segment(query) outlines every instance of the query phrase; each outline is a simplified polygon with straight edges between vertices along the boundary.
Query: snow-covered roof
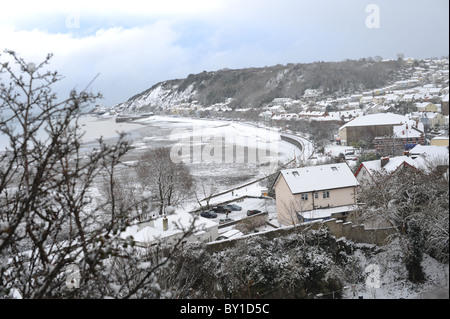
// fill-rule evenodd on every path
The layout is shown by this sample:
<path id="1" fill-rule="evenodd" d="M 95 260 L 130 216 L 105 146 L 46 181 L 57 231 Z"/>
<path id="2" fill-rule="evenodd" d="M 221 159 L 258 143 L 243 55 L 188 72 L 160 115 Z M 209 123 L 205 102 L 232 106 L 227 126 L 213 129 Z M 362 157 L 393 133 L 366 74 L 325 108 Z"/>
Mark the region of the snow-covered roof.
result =
<path id="1" fill-rule="evenodd" d="M 349 187 L 358 186 L 359 184 L 355 177 L 346 163 L 338 163 L 334 164 L 322 165 L 282 170 L 281 173 L 292 193 L 296 194 L 314 191 Z"/>
<path id="2" fill-rule="evenodd" d="M 371 175 L 377 172 L 393 173 L 401 166 L 406 164 L 426 172 L 431 167 L 435 166 L 438 164 L 448 164 L 449 158 L 448 150 L 446 146 L 426 146 L 418 145 L 410 151 L 412 157 L 406 156 L 398 156 L 390 158 L 383 168 L 380 160 L 377 160 L 362 162 L 361 165 L 356 174 L 358 174 L 363 165 Z M 420 156 L 414 158 L 413 154 L 420 155 Z"/>
<path id="3" fill-rule="evenodd" d="M 374 114 L 358 117 L 342 126 L 341 129 L 345 127 L 371 126 L 376 125 L 399 125 L 407 121 L 408 119 L 407 117 L 402 115 L 391 113 L 377 113 L 379 114 Z"/>
<path id="4" fill-rule="evenodd" d="M 384 165 L 386 166 L 382 167 L 381 162 L 381 160 L 375 160 L 363 162 L 361 163 L 369 172 L 372 175 L 377 172 L 382 171 L 382 170 L 387 173 L 391 173 L 395 171 L 402 165 L 406 163 L 414 167 L 416 167 L 416 163 L 411 157 L 405 156 L 398 156 L 390 158 L 389 157 L 389 161 Z"/>
<path id="5" fill-rule="evenodd" d="M 359 208 L 358 207 L 357 205 L 346 205 L 344 206 L 333 207 L 327 208 L 323 208 L 300 212 L 299 213 L 303 218 L 308 220 L 321 219 L 332 217 L 333 214 L 337 214 L 345 212 L 353 211 Z"/>
<path id="6" fill-rule="evenodd" d="M 423 123 L 419 123 L 418 127 L 415 127 L 415 122 L 413 121 L 408 121 L 407 123 L 393 127 L 393 132 L 396 137 L 401 138 L 419 138 L 422 136 L 423 132 Z"/>
<path id="7" fill-rule="evenodd" d="M 426 145 L 417 145 L 409 151 L 412 156 L 416 156 L 425 154 L 430 158 L 440 158 L 447 157 L 447 159 L 449 155 L 449 151 L 447 146 Z"/>
<path id="8" fill-rule="evenodd" d="M 167 215 L 168 223 L 168 229 L 164 231 L 163 224 L 163 216 L 149 222 L 138 225 L 134 225 L 127 227 L 125 231 L 120 235 L 124 239 L 131 235 L 135 241 L 143 243 L 149 243 L 181 233 L 192 225 L 193 221 L 196 232 L 218 226 L 217 223 L 202 217 L 197 217 L 194 223 L 194 216 L 186 212 L 179 212 L 168 216 Z"/>

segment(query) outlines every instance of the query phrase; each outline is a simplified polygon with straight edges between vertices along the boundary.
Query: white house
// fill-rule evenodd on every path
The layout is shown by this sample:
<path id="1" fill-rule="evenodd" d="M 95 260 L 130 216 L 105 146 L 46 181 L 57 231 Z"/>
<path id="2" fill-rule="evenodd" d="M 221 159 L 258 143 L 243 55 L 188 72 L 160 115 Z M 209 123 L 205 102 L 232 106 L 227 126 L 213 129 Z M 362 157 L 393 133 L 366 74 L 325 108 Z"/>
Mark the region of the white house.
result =
<path id="1" fill-rule="evenodd" d="M 267 108 L 267 109 L 273 113 L 274 114 L 282 114 L 286 113 L 286 112 L 285 108 L 281 105 L 274 105 Z"/>
<path id="2" fill-rule="evenodd" d="M 276 197 L 277 219 L 280 224 L 287 226 L 308 220 L 329 218 L 337 214 L 341 216 L 356 209 L 356 188 L 359 184 L 355 177 L 346 163 L 332 164 L 282 170 L 277 177 L 274 183 Z"/>
<path id="3" fill-rule="evenodd" d="M 218 224 L 215 222 L 199 216 L 195 216 L 190 213 L 184 212 L 179 212 L 169 215 L 159 217 L 150 221 L 134 225 L 127 227 L 125 231 L 121 233 L 121 238 L 125 239 L 131 236 L 133 241 L 138 245 L 144 247 L 148 247 L 163 242 L 167 244 L 175 244 L 184 234 L 185 230 L 186 230 L 193 225 L 193 230 L 192 234 L 183 239 L 181 243 L 190 242 L 210 242 L 215 240 L 218 236 Z"/>
<path id="4" fill-rule="evenodd" d="M 374 177 L 377 173 L 382 174 L 391 174 L 400 169 L 408 166 L 413 167 L 417 167 L 417 164 L 420 164 L 419 161 L 415 162 L 413 158 L 406 156 L 397 156 L 392 158 L 386 157 L 382 158 L 378 160 L 374 160 L 370 161 L 362 162 L 358 168 L 355 174 L 356 178 L 360 184 L 368 183 L 373 181 Z"/>
<path id="5" fill-rule="evenodd" d="M 410 156 L 413 158 L 417 158 L 420 156 L 428 158 L 430 161 L 434 161 L 447 160 L 448 162 L 449 154 L 449 150 L 447 146 L 425 145 L 418 145 L 416 146 L 410 150 Z"/>
<path id="6" fill-rule="evenodd" d="M 440 166 L 448 168 L 449 162 L 449 154 L 447 146 L 428 146 L 418 145 L 411 149 L 408 156 L 384 157 L 378 160 L 362 162 L 356 171 L 355 176 L 359 183 L 362 184 L 373 181 L 374 175 L 378 173 L 383 174 L 392 174 L 403 168 L 411 167 L 419 170 L 423 172 L 427 172 L 431 169 L 436 168 Z"/>

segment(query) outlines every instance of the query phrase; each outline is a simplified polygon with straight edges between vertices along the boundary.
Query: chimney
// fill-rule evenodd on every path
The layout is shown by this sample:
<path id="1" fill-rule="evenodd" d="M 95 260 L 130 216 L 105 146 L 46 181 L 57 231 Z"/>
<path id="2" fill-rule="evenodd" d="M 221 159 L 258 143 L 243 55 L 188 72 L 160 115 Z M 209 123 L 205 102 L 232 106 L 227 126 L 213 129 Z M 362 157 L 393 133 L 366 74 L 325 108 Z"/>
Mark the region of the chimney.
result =
<path id="1" fill-rule="evenodd" d="M 381 160 L 381 167 L 383 168 L 389 161 L 389 157 L 382 157 Z"/>
<path id="2" fill-rule="evenodd" d="M 168 220 L 166 215 L 164 215 L 163 220 L 163 231 L 167 231 L 169 227 L 168 226 Z"/>

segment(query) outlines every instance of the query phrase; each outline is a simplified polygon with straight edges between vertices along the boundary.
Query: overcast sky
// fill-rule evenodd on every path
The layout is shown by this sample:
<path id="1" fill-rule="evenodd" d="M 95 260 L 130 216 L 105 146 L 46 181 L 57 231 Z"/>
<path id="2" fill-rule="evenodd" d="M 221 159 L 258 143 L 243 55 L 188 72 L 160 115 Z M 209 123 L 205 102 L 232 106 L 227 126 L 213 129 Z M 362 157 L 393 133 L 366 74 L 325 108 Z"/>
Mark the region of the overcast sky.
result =
<path id="1" fill-rule="evenodd" d="M 449 52 L 449 0 L 367 0 L 307 0 L 158 0 L 58 1 L 0 1 L 0 48 L 2 53 L 5 48 L 13 50 L 30 62 L 39 62 L 50 52 L 54 54 L 51 67 L 65 76 L 60 90 L 64 96 L 72 88 L 82 89 L 99 73 L 92 86 L 94 92 L 100 91 L 104 96 L 102 104 L 111 106 L 121 102 L 161 81 L 185 77 L 190 74 L 227 68 L 259 67 L 290 63 L 305 63 L 317 61 L 338 61 L 371 57 L 396 58 L 399 52 L 407 57 L 422 58 L 447 56 Z"/>

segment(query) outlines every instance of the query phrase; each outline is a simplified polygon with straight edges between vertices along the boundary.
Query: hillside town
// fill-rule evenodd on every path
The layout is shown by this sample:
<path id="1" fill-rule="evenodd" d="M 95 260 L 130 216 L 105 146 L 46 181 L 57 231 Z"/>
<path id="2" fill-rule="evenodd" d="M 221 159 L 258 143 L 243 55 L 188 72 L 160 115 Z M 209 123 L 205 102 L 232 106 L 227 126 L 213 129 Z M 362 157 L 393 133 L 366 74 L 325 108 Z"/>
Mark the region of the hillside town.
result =
<path id="1" fill-rule="evenodd" d="M 230 107 L 233 99 L 228 97 L 224 102 L 206 106 L 200 105 L 198 101 L 190 101 L 190 96 L 186 97 L 184 102 L 168 106 L 164 111 L 164 115 L 185 116 L 205 118 L 209 117 L 244 118 L 251 112 L 257 111 L 261 121 L 280 121 L 302 119 L 330 122 L 345 123 L 361 115 L 384 113 L 388 112 L 406 115 L 411 119 L 421 122 L 426 126 L 426 133 L 435 134 L 448 125 L 449 63 L 448 58 L 419 60 L 409 58 L 403 60 L 406 66 L 397 77 L 402 78 L 385 87 L 359 92 L 355 92 L 342 96 L 326 94 L 322 89 L 306 89 L 300 99 L 284 98 L 276 98 L 267 105 Z M 113 112 L 120 112 L 125 111 L 120 104 Z M 108 109 L 99 107 L 100 111 L 105 113 Z"/>
<path id="2" fill-rule="evenodd" d="M 295 225 L 301 222 L 336 218 L 345 222 L 359 211 L 357 196 L 360 185 L 371 180 L 373 175 L 380 172 L 394 172 L 403 167 L 412 167 L 418 170 L 427 171 L 437 166 L 448 179 L 449 71 L 449 59 L 416 60 L 408 58 L 403 60 L 407 66 L 401 79 L 386 87 L 333 98 L 325 96 L 322 89 L 307 89 L 301 99 L 277 98 L 261 108 L 230 108 L 231 99 L 208 107 L 200 106 L 196 101 L 181 103 L 165 110 L 165 116 L 203 118 L 246 121 L 269 127 L 277 127 L 280 131 L 293 136 L 301 134 L 303 148 L 312 146 L 314 150 L 306 157 L 299 156 L 295 166 L 281 172 L 273 186 L 275 200 L 271 215 L 273 228 Z M 317 141 L 313 135 L 296 130 L 295 123 L 303 121 L 313 125 L 322 125 L 327 130 L 326 141 Z M 207 238 L 206 242 L 212 242 L 231 227 L 220 230 L 212 226 L 209 220 L 206 224 L 210 235 L 197 238 Z M 210 206 L 224 205 L 234 201 L 230 191 L 223 196 L 214 196 Z M 257 198 L 267 191 L 267 184 L 252 185 L 250 195 Z M 246 220 L 247 216 L 231 211 L 230 217 Z M 327 181 L 320 187 L 311 182 L 323 178 Z M 220 221 L 221 215 L 213 214 L 211 220 Z M 148 234 L 152 233 L 151 223 L 138 228 L 147 227 Z M 231 238 L 242 236 L 243 232 L 233 232 Z M 301 184 L 303 191 L 291 191 Z M 335 185 L 330 187 L 331 179 L 335 176 Z M 331 161 L 338 162 L 334 164 L 322 165 Z M 159 237 L 162 232 L 154 231 Z M 268 198 L 259 200 L 266 203 Z M 314 167 L 321 164 L 320 169 Z M 139 230 L 140 238 L 143 232 Z"/>
<path id="3" fill-rule="evenodd" d="M 269 0 L 247 1 L 70 1 L 3 1 L 0 13 L 0 269 L 0 299 L 143 299 L 147 310 L 159 311 L 170 318 L 182 318 L 187 315 L 240 318 L 255 315 L 279 319 L 297 313 L 304 300 L 346 299 L 361 305 L 360 299 L 450 299 L 449 209 L 449 1 L 344 1 Z M 317 307 L 323 317 L 324 311 L 350 313 L 353 307 Z M 400 315 L 420 304 L 414 301 L 398 308 Z"/>
<path id="4" fill-rule="evenodd" d="M 416 60 L 406 59 L 398 80 L 386 87 L 369 91 L 326 94 L 322 89 L 306 89 L 300 99 L 276 98 L 264 105 L 236 107 L 231 99 L 205 107 L 193 100 L 154 109 L 136 107 L 152 98 L 153 89 L 141 98 L 112 108 L 96 107 L 90 112 L 71 117 L 79 105 L 66 104 L 56 124 L 43 113 L 51 128 L 57 124 L 61 126 L 49 140 L 45 130 L 30 138 L 34 131 L 24 133 L 35 143 L 35 152 L 42 152 L 40 138 L 46 139 L 54 149 L 45 149 L 47 156 L 34 156 L 32 162 L 22 162 L 27 156 L 8 125 L 3 145 L 16 148 L 3 154 L 4 167 L 27 167 L 23 169 L 4 170 L 2 197 L 4 207 L 0 229 L 6 240 L 0 243 L 8 254 L 2 277 L 8 282 L 5 294 L 15 299 L 34 296 L 35 291 L 27 289 L 37 281 L 22 286 L 8 275 L 17 270 L 12 252 L 24 260 L 19 266 L 28 266 L 29 257 L 53 249 L 64 256 L 57 270 L 66 269 L 53 284 L 58 287 L 57 295 L 79 297 L 103 296 L 132 297 L 139 291 L 138 297 L 153 298 L 421 298 L 425 296 L 448 298 L 448 243 L 448 183 L 449 179 L 448 102 L 448 59 Z M 27 230 L 31 237 L 10 237 L 10 229 L 21 229 L 22 221 L 14 218 L 24 211 L 34 215 Z M 45 199 L 31 193 L 30 202 L 36 201 L 36 208 L 23 210 L 20 183 L 24 180 Z M 54 278 L 52 261 L 44 258 L 45 272 L 36 273 L 31 269 L 29 274 Z M 100 288 L 108 281 L 106 290 L 77 289 L 83 284 L 89 286 L 94 279 Z M 96 273 L 81 283 L 80 266 Z M 52 234 L 54 240 L 38 240 L 34 233 L 44 229 L 44 237 Z M 42 160 L 43 169 L 34 177 L 34 161 Z M 267 144 L 277 144 L 277 150 L 268 156 Z M 22 103 L 13 104 L 13 111 L 21 115 Z M 56 292 L 36 290 L 39 297 Z M 73 258 L 64 247 L 75 246 Z M 376 280 L 367 285 L 367 278 Z M 72 97 L 82 101 L 87 97 Z"/>
<path id="5" fill-rule="evenodd" d="M 448 134 L 449 116 L 448 59 L 418 61 L 407 59 L 412 76 L 398 81 L 387 87 L 336 98 L 325 97 L 322 90 L 306 89 L 302 99 L 277 98 L 262 108 L 231 109 L 229 101 L 204 108 L 194 101 L 168 108 L 169 116 L 243 121 L 250 125 L 275 128 L 282 134 L 296 138 L 303 155 L 275 173 L 269 183 L 259 180 L 211 195 L 201 202 L 202 206 L 170 215 L 157 217 L 148 222 L 140 223 L 130 227 L 122 234 L 123 238 L 134 238 L 140 246 L 154 245 L 162 239 L 167 242 L 173 242 L 183 234 L 182 230 L 193 221 L 192 216 L 198 215 L 199 230 L 183 241 L 187 243 L 205 243 L 213 250 L 221 250 L 242 240 L 283 230 L 296 232 L 297 227 L 325 227 L 337 238 L 343 238 L 362 244 L 384 246 L 397 231 L 392 221 L 381 215 L 368 216 L 362 212 L 367 210 L 362 189 L 370 189 L 380 177 L 401 176 L 400 172 L 421 172 L 425 174 L 437 173 L 436 177 L 448 184 L 449 168 Z M 322 126 L 327 133 L 324 141 L 317 140 L 315 134 L 307 134 L 296 123 L 307 123 L 312 126 Z M 306 147 L 313 149 L 305 159 Z"/>

